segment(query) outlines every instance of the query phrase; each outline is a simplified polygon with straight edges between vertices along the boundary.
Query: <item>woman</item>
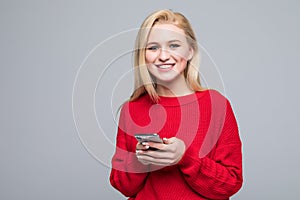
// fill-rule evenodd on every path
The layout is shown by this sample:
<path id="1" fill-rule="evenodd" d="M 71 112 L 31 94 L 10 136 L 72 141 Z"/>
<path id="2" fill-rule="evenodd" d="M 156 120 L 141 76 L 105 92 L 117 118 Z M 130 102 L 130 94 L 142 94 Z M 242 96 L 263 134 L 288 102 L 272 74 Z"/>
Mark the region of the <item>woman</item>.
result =
<path id="1" fill-rule="evenodd" d="M 137 36 L 134 56 L 135 66 L 135 89 L 129 101 L 124 104 L 121 111 L 118 129 L 116 152 L 112 160 L 112 169 L 110 177 L 111 184 L 118 190 L 130 199 L 189 199 L 228 199 L 242 187 L 242 161 L 241 144 L 236 121 L 232 109 L 228 100 L 215 90 L 205 90 L 200 84 L 198 68 L 200 57 L 195 35 L 188 20 L 181 14 L 166 10 L 162 10 L 153 13 L 145 19 Z M 138 142 L 133 136 L 137 133 L 141 134 L 150 133 L 158 133 L 163 139 L 163 143 L 149 142 Z"/>

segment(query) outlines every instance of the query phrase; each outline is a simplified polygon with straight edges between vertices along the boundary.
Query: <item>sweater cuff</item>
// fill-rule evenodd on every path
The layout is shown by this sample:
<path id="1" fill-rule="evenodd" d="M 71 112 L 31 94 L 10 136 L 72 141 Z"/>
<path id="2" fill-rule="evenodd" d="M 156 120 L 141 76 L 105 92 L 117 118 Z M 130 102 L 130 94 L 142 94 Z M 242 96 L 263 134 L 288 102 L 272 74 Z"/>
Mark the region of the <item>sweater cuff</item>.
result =
<path id="1" fill-rule="evenodd" d="M 149 166 L 145 165 L 138 161 L 137 157 L 136 157 L 135 153 L 131 152 L 127 152 L 123 150 L 119 150 L 114 156 L 112 160 L 112 168 L 114 168 L 116 170 L 129 173 L 145 173 L 149 172 Z"/>
<path id="2" fill-rule="evenodd" d="M 128 172 L 133 173 L 145 173 L 149 172 L 149 166 L 147 165 L 142 164 L 137 158 L 135 154 L 130 154 L 130 157 L 127 168 Z"/>

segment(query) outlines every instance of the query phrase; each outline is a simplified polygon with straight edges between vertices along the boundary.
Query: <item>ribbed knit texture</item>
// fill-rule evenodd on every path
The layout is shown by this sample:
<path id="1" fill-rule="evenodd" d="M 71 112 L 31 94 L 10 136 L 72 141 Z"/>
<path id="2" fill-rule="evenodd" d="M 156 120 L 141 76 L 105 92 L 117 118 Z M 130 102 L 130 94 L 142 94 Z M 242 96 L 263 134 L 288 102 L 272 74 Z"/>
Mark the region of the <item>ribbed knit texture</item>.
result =
<path id="1" fill-rule="evenodd" d="M 116 152 L 112 160 L 112 168 L 110 178 L 111 184 L 118 190 L 130 199 L 141 200 L 158 200 L 162 199 L 171 200 L 215 199 L 228 199 L 240 189 L 243 181 L 242 176 L 242 162 L 241 143 L 238 131 L 238 127 L 232 109 L 228 100 L 218 92 L 213 90 L 208 90 L 181 97 L 160 97 L 158 104 L 153 104 L 147 94 L 135 101 L 124 104 L 121 111 L 117 139 L 117 145 Z M 140 163 L 135 156 L 135 151 L 137 142 L 133 136 L 136 133 L 157 133 L 163 138 L 177 137 L 183 140 L 186 145 L 186 151 L 180 162 L 176 165 L 163 168 L 151 165 L 147 166 Z"/>

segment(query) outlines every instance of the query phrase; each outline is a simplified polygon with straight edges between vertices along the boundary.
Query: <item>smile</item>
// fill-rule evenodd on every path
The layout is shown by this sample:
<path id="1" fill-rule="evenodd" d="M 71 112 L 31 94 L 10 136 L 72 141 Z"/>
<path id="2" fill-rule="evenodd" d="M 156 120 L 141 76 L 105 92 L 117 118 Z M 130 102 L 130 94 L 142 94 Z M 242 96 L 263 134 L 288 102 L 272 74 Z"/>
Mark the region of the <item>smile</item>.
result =
<path id="1" fill-rule="evenodd" d="M 160 69 L 169 69 L 174 68 L 172 67 L 176 64 L 174 63 L 164 63 L 162 64 L 155 64 L 156 67 Z"/>

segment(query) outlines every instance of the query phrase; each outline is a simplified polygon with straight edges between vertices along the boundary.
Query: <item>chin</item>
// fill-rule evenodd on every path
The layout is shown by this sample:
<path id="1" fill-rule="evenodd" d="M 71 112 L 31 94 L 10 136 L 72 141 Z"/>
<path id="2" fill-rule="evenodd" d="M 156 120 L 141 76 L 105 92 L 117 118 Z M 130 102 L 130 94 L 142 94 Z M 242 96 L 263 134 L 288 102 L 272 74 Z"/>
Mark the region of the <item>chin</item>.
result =
<path id="1" fill-rule="evenodd" d="M 178 74 L 177 76 L 173 77 L 175 76 L 171 77 L 156 77 L 157 82 L 160 83 L 164 83 L 169 84 L 173 82 L 176 83 L 174 82 L 178 82 L 177 81 L 180 77 Z"/>

